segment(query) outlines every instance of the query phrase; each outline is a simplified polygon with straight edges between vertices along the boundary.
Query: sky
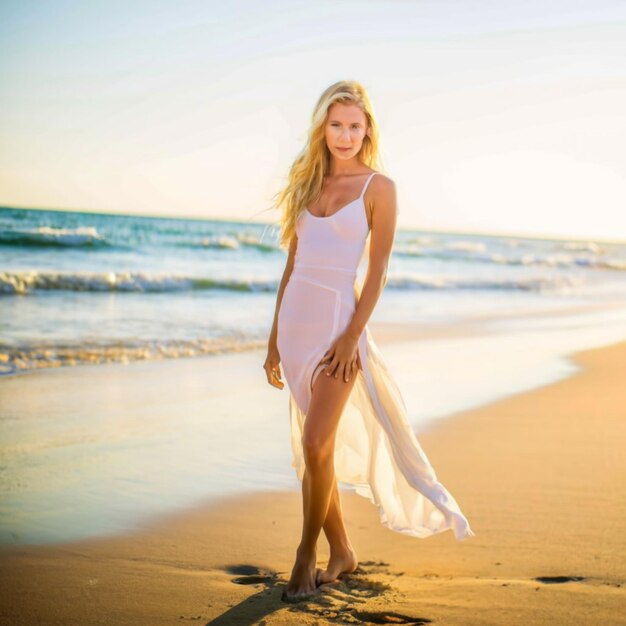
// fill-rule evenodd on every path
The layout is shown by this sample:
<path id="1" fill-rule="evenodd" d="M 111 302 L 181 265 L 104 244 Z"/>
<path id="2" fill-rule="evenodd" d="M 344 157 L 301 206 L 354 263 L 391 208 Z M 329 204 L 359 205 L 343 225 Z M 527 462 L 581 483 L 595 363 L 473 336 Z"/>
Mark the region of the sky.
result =
<path id="1" fill-rule="evenodd" d="M 380 131 L 384 173 L 395 181 L 398 194 L 398 228 L 626 240 L 626 1 L 421 0 L 172 2 L 134 0 L 101 2 L 5 0 L 0 5 L 0 205 L 164 216 L 277 221 L 272 199 L 285 183 L 290 164 L 304 146 L 314 105 L 323 89 L 340 79 L 359 80 L 369 92 Z"/>

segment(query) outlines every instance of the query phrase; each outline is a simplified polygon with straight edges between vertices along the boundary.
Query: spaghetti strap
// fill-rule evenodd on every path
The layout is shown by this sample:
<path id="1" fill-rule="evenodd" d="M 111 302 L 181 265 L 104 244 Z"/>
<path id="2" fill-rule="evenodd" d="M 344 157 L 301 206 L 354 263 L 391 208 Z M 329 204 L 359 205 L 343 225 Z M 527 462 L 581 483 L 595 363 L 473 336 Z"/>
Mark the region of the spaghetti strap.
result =
<path id="1" fill-rule="evenodd" d="M 359 199 L 362 199 L 370 182 L 373 177 L 378 172 L 372 172 L 366 181 L 364 185 L 360 197 L 359 195 Z"/>

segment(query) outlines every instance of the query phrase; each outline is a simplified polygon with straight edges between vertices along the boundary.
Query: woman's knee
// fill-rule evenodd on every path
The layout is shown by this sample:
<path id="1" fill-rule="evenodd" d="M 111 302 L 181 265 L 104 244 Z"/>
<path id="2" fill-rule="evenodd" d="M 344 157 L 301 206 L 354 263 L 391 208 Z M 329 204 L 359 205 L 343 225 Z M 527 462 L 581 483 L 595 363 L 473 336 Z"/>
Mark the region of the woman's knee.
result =
<path id="1" fill-rule="evenodd" d="M 322 466 L 330 460 L 332 456 L 333 446 L 333 442 L 325 439 L 317 435 L 309 434 L 305 433 L 302 438 L 302 446 L 306 465 L 310 468 L 314 468 Z"/>

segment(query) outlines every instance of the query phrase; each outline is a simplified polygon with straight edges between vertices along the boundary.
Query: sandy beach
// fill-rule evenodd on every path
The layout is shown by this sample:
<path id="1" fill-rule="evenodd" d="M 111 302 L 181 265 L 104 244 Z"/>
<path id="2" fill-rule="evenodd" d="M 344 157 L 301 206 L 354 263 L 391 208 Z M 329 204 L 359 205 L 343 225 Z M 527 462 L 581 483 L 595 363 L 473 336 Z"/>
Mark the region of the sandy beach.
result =
<path id="1" fill-rule="evenodd" d="M 442 419 L 418 437 L 440 477 L 457 498 L 477 535 L 459 543 L 449 531 L 421 541 L 383 529 L 371 502 L 351 492 L 341 490 L 346 525 L 361 562 L 358 570 L 341 582 L 324 586 L 314 598 L 294 605 L 281 602 L 280 595 L 290 573 L 301 528 L 301 495 L 295 490 L 235 495 L 151 520 L 136 531 L 116 536 L 36 546 L 4 546 L 0 550 L 2 624 L 143 624 L 152 626 L 187 622 L 230 625 L 311 624 L 425 624 L 467 625 L 545 624 L 626 624 L 626 542 L 623 531 L 626 518 L 626 401 L 626 342 L 576 353 L 572 358 L 582 368 L 569 378 Z M 318 565 L 325 565 L 329 547 L 322 534 L 318 546 Z M 382 346 L 399 338 L 380 329 L 377 336 Z"/>

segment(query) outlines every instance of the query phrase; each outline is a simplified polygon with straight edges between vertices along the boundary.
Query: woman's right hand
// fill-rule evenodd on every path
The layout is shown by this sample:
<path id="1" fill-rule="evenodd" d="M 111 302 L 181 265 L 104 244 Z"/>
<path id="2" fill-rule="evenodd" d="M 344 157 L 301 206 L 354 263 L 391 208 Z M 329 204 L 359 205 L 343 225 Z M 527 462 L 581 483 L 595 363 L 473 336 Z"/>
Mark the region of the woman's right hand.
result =
<path id="1" fill-rule="evenodd" d="M 284 389 L 284 384 L 281 379 L 282 377 L 279 364 L 280 364 L 280 356 L 276 346 L 269 346 L 267 356 L 263 367 L 265 370 L 267 378 L 269 384 L 280 389 Z"/>

